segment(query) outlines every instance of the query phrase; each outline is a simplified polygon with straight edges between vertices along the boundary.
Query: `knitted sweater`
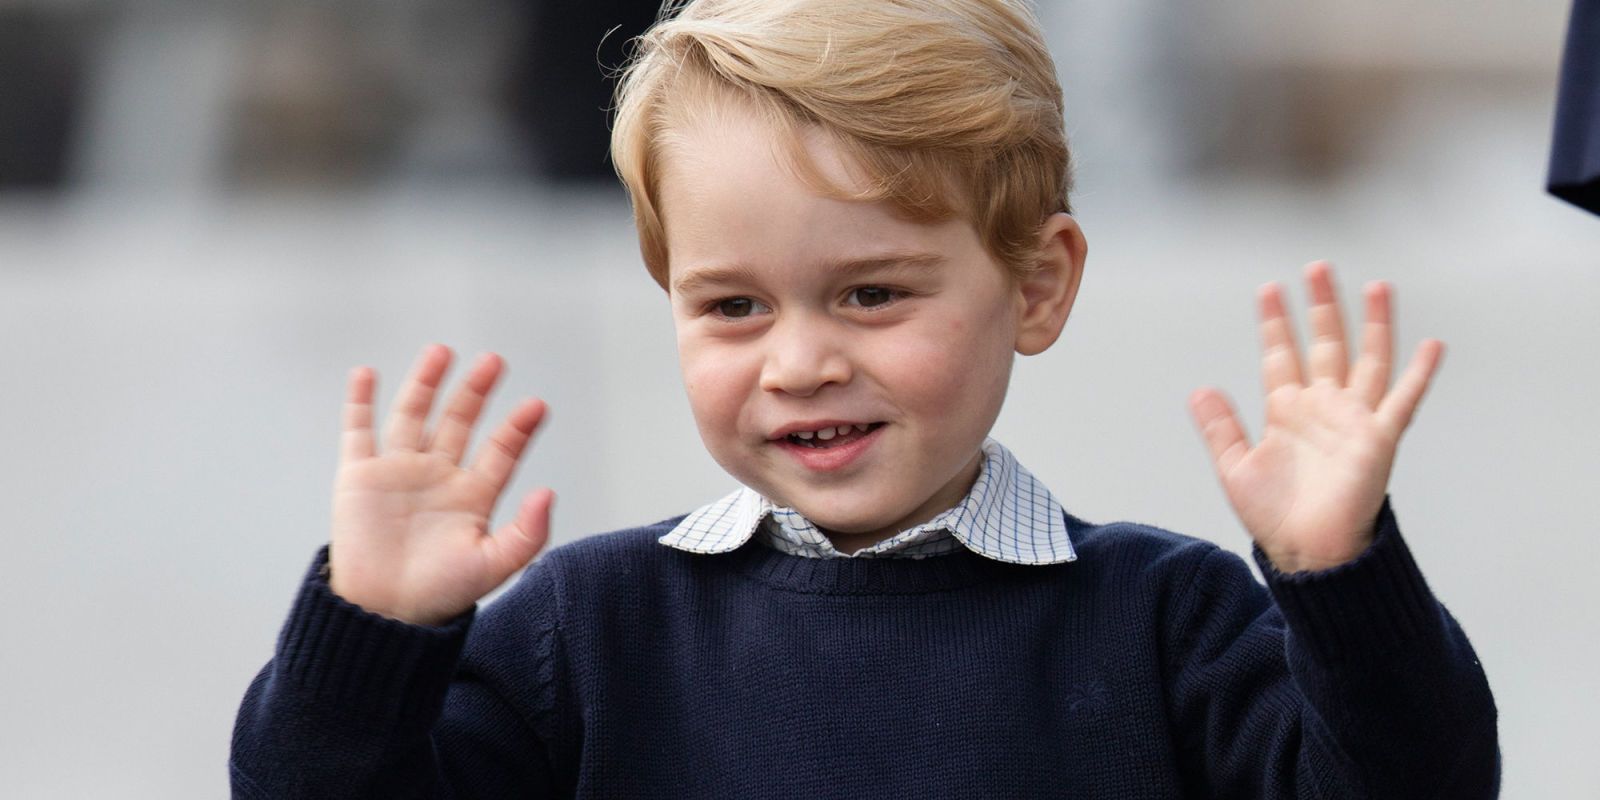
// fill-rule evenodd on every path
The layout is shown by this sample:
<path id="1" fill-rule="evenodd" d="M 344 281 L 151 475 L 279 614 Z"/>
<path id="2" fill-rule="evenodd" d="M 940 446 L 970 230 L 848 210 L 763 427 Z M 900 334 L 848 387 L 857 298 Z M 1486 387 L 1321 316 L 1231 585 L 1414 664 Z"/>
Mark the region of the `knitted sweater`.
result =
<path id="1" fill-rule="evenodd" d="M 235 798 L 473 797 L 688 798 L 1384 798 L 1464 800 L 1497 797 L 1500 777 L 1496 709 L 1483 671 L 1462 629 L 1430 591 L 1401 536 L 1386 496 L 1372 545 L 1353 562 L 1328 570 L 1281 575 L 1257 547 L 1251 553 L 1268 581 L 1263 588 L 1239 556 L 1200 539 L 1137 523 L 1092 524 L 1065 513 L 1078 560 L 1052 565 L 1010 565 L 964 549 L 924 559 L 815 559 L 786 554 L 752 540 L 730 553 L 689 554 L 656 541 L 680 519 L 583 538 L 546 551 L 501 598 L 438 627 L 409 625 L 366 612 L 328 591 L 325 546 L 311 564 L 271 659 L 248 688 L 236 720 L 230 765 Z"/>
<path id="2" fill-rule="evenodd" d="M 1558 197 L 1600 215 L 1600 0 L 1573 0 L 1561 65 L 1552 146 L 1546 181 L 1548 191 Z"/>

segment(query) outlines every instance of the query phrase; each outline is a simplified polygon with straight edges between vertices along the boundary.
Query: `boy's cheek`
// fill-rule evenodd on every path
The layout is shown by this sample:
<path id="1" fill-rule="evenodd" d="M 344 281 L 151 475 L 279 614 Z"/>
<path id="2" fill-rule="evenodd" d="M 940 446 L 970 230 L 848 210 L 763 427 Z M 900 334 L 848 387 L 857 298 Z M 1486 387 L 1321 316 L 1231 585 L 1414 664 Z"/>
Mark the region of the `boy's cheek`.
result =
<path id="1" fill-rule="evenodd" d="M 700 344 L 691 344 L 680 348 L 679 353 L 680 367 L 686 383 L 692 382 L 701 387 L 711 384 L 728 386 L 740 382 L 754 381 L 759 369 L 759 357 L 743 348 Z"/>
<path id="2" fill-rule="evenodd" d="M 1014 352 L 1007 342 L 982 326 L 974 326 L 965 321 L 953 323 L 941 323 L 939 333 L 949 332 L 956 335 L 919 335 L 912 333 L 893 342 L 885 342 L 882 363 L 894 373 L 893 382 L 907 398 L 923 398 L 931 402 L 953 402 L 952 392 L 964 397 L 1004 391 Z"/>
<path id="3" fill-rule="evenodd" d="M 736 354 L 723 352 L 721 359 L 714 344 L 701 337 L 686 335 L 681 330 L 678 339 L 678 349 L 679 365 L 686 384 L 700 381 L 704 375 L 711 371 L 711 366 L 720 360 L 725 361 Z"/>
<path id="4" fill-rule="evenodd" d="M 748 358 L 736 353 L 720 353 L 700 351 L 680 357 L 680 363 L 685 389 L 693 412 L 704 433 L 733 428 L 733 420 L 738 418 L 745 398 L 749 396 L 757 382 L 757 373 L 753 371 Z"/>

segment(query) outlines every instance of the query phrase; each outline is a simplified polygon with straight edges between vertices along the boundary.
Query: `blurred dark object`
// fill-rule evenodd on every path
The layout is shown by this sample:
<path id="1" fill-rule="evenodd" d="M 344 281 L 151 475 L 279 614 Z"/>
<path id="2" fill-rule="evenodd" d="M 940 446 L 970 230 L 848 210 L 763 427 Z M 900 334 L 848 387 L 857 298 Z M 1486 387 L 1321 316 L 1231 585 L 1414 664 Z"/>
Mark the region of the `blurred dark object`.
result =
<path id="1" fill-rule="evenodd" d="M 37 7 L 0 8 L 0 189 L 59 189 L 69 178 L 69 158 L 78 130 L 83 99 L 84 69 L 88 27 L 78 16 L 51 4 Z"/>
<path id="2" fill-rule="evenodd" d="M 367 30 L 372 23 L 351 6 L 286 4 L 262 7 L 242 57 L 241 77 L 230 115 L 232 130 L 227 158 L 227 179 L 234 185 L 347 185 L 372 182 L 390 170 L 411 110 L 396 65 L 402 56 L 383 47 Z"/>
<path id="3" fill-rule="evenodd" d="M 643 33 L 655 20 L 661 4 L 656 0 L 532 0 L 527 17 L 529 40 L 511 101 L 515 118 L 529 132 L 536 154 L 534 168 L 545 178 L 566 182 L 614 182 L 616 178 L 608 156 L 610 108 L 615 81 L 610 75 L 625 61 L 627 41 Z"/>
<path id="4" fill-rule="evenodd" d="M 1228 63 L 1211 61 L 1173 101 L 1186 114 L 1186 142 L 1181 143 L 1189 158 L 1188 169 L 1198 175 L 1231 175 L 1252 174 L 1304 181 L 1332 181 L 1359 164 L 1363 151 L 1402 103 L 1406 74 L 1395 66 L 1337 66 L 1263 62 Z M 1204 75 L 1226 75 L 1226 80 L 1208 81 Z"/>
<path id="5" fill-rule="evenodd" d="M 1600 214 L 1600 0 L 1576 0 L 1571 15 L 1561 71 L 1554 135 L 1547 187 L 1551 194 L 1596 214 Z"/>

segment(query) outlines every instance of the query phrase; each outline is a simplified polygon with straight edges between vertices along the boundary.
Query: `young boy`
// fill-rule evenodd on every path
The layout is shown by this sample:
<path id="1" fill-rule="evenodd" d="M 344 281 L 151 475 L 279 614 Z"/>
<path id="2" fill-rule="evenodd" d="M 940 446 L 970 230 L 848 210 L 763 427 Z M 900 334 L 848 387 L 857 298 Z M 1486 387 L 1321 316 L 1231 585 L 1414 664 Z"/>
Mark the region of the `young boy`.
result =
<path id="1" fill-rule="evenodd" d="M 480 357 L 430 433 L 424 425 L 451 354 L 440 345 L 425 349 L 375 439 L 372 370 L 351 372 L 329 546 L 316 555 L 277 646 L 240 707 L 229 768 L 239 797 L 1484 798 L 1499 793 L 1496 707 L 1465 633 L 1431 593 L 1402 538 L 1385 488 L 1395 451 L 1443 350 L 1428 339 L 1391 391 L 1388 287 L 1369 284 L 1361 355 L 1350 368 L 1328 265 L 1308 267 L 1314 340 L 1303 365 L 1276 286 L 1261 292 L 1268 424 L 1253 448 L 1220 393 L 1196 391 L 1190 405 L 1268 584 L 1257 584 L 1242 558 L 1203 540 L 1132 522 L 1093 524 L 1071 514 L 988 433 L 1004 401 L 1013 354 L 1041 353 L 1057 339 L 1077 295 L 1087 247 L 1067 205 L 1069 165 L 1059 89 L 1034 18 L 1019 0 L 699 0 L 648 33 L 620 88 L 612 154 L 633 201 L 645 264 L 671 301 L 685 387 L 707 450 L 742 486 L 719 502 L 649 526 L 592 536 L 552 549 L 481 613 L 474 603 L 537 555 L 548 540 L 549 489 L 530 493 L 510 524 L 489 536 L 488 517 L 544 412 L 540 400 L 522 402 L 467 466 L 465 446 L 502 365 L 493 353 Z"/>

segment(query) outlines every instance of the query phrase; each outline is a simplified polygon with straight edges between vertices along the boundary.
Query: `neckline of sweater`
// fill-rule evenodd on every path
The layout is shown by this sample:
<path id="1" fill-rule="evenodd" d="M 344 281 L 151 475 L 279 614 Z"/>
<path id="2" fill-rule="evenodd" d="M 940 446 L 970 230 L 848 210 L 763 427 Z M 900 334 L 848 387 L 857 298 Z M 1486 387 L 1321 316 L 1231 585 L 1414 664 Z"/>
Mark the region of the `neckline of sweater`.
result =
<path id="1" fill-rule="evenodd" d="M 964 547 L 946 553 L 920 558 L 896 557 L 842 557 L 820 558 L 785 553 L 753 537 L 737 549 L 712 558 L 724 560 L 735 570 L 776 588 L 803 593 L 839 595 L 872 595 L 919 594 L 957 589 L 1027 572 L 1031 574 L 1065 564 L 1041 565 L 1015 564 L 992 559 Z"/>

